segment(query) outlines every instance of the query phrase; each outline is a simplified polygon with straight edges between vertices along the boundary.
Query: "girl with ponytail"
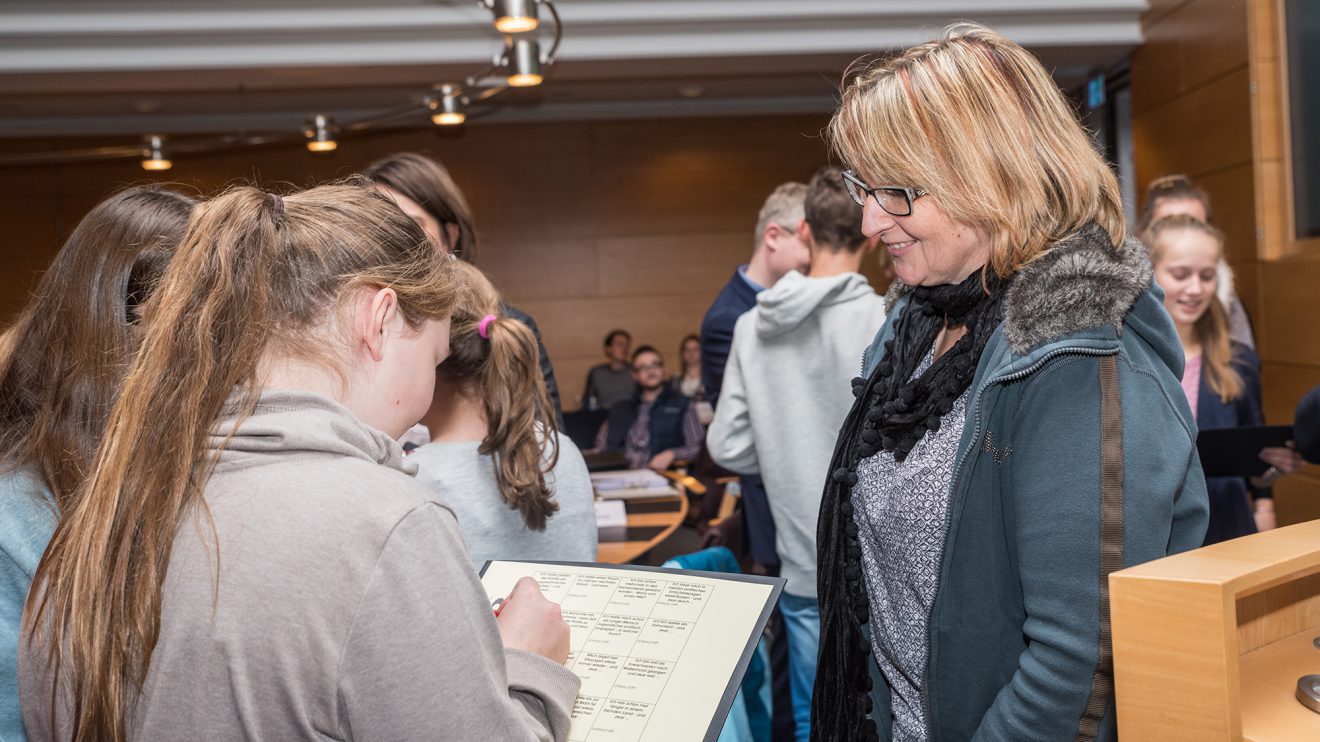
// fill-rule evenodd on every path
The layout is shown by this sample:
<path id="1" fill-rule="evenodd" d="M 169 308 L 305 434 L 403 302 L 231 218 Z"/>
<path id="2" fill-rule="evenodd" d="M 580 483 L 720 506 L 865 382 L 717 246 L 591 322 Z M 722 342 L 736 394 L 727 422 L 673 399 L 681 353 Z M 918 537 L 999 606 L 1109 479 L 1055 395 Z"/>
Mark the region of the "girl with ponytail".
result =
<path id="1" fill-rule="evenodd" d="M 557 432 L 554 409 L 539 369 L 537 343 L 529 328 L 504 313 L 500 297 L 487 278 L 477 268 L 461 263 L 455 266 L 462 283 L 452 316 L 450 356 L 437 368 L 435 397 L 424 421 L 434 441 L 415 450 L 410 458 L 418 463 L 421 483 L 456 513 L 470 557 L 478 567 L 490 559 L 525 559 L 593 562 L 597 545 L 593 493 L 585 461 L 571 439 Z"/>
<path id="2" fill-rule="evenodd" d="M 78 224 L 42 278 L 26 308 L 6 332 L 0 362 L 0 549 L 8 558 L 0 561 L 0 740 L 25 739 L 18 698 L 17 655 L 21 617 L 34 570 L 54 530 L 59 512 L 72 509 L 94 458 L 106 421 L 138 340 L 142 307 L 184 234 L 195 200 L 183 194 L 157 185 L 126 188 L 100 202 Z"/>
<path id="3" fill-rule="evenodd" d="M 449 317 L 456 286 L 450 259 L 434 250 L 420 229 L 391 203 L 358 185 L 335 185 L 283 197 L 247 187 L 234 189 L 201 206 L 149 305 L 145 337 L 115 404 L 89 479 L 58 527 L 34 578 L 19 655 L 24 724 L 33 739 L 72 740 L 193 739 L 564 739 L 577 681 L 561 664 L 567 655 L 568 629 L 531 580 L 519 584 L 496 622 L 476 575 L 467 564 L 452 513 L 428 500 L 394 440 L 429 407 L 434 369 L 447 355 Z"/>

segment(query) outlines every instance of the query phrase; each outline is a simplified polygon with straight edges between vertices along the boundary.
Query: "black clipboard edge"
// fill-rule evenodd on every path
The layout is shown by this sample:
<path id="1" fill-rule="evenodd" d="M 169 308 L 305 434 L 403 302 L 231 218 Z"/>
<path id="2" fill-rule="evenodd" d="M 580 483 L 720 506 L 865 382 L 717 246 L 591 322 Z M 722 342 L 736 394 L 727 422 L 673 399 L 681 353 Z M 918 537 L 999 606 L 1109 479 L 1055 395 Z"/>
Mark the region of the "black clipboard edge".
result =
<path id="1" fill-rule="evenodd" d="M 786 578 L 730 573 L 624 564 L 620 565 L 603 563 L 521 560 L 486 560 L 478 574 L 482 578 L 493 561 L 551 566 L 596 567 L 614 570 L 686 575 L 710 579 L 737 581 L 770 586 L 771 590 L 732 674 L 702 742 L 716 742 L 721 732 L 751 660 L 786 584 Z"/>

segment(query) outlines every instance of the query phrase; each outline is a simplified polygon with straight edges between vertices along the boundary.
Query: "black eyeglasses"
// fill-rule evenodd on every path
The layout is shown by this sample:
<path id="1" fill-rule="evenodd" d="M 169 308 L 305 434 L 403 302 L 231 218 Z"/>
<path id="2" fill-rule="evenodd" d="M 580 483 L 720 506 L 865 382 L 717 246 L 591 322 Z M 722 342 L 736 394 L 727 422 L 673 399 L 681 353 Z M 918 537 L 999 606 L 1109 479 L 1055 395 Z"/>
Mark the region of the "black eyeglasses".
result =
<path id="1" fill-rule="evenodd" d="M 842 179 L 846 189 L 853 200 L 860 206 L 864 206 L 865 198 L 869 195 L 887 213 L 893 216 L 906 216 L 912 214 L 912 202 L 920 196 L 927 195 L 926 191 L 910 187 L 886 185 L 886 186 L 871 187 L 862 181 L 853 171 L 849 170 L 842 173 Z"/>

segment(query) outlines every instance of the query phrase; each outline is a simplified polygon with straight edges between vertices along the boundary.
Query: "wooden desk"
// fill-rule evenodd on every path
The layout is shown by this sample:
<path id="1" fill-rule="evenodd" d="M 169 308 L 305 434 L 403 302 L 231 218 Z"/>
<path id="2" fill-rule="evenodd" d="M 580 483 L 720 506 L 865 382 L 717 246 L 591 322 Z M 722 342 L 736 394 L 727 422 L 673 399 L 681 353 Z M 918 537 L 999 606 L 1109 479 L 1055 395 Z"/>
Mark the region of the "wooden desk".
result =
<path id="1" fill-rule="evenodd" d="M 671 495 L 642 499 L 631 499 L 624 501 L 627 512 L 627 527 L 643 537 L 619 541 L 601 541 L 598 546 L 597 561 L 607 563 L 622 564 L 631 562 L 645 554 L 672 534 L 684 520 L 688 511 L 688 500 L 686 495 L 676 492 Z"/>
<path id="2" fill-rule="evenodd" d="M 1312 521 L 1216 544 L 1116 572 L 1110 578 L 1118 728 L 1124 740 L 1293 742 L 1320 739 L 1320 716 L 1301 705 L 1293 695 L 1301 675 L 1320 673 L 1320 652 L 1311 641 L 1320 634 L 1320 521 Z"/>

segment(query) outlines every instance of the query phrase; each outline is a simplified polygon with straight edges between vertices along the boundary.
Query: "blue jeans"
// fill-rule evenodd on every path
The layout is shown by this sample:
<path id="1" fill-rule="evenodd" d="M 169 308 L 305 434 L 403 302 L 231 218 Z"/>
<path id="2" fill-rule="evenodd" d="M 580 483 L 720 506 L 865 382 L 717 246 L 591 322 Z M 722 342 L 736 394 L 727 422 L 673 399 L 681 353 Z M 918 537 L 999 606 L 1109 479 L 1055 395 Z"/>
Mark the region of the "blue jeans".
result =
<path id="1" fill-rule="evenodd" d="M 812 695 L 817 666 L 820 626 L 818 599 L 797 596 L 784 592 L 781 596 L 779 606 L 788 640 L 790 684 L 797 741 L 805 742 L 809 739 Z"/>

